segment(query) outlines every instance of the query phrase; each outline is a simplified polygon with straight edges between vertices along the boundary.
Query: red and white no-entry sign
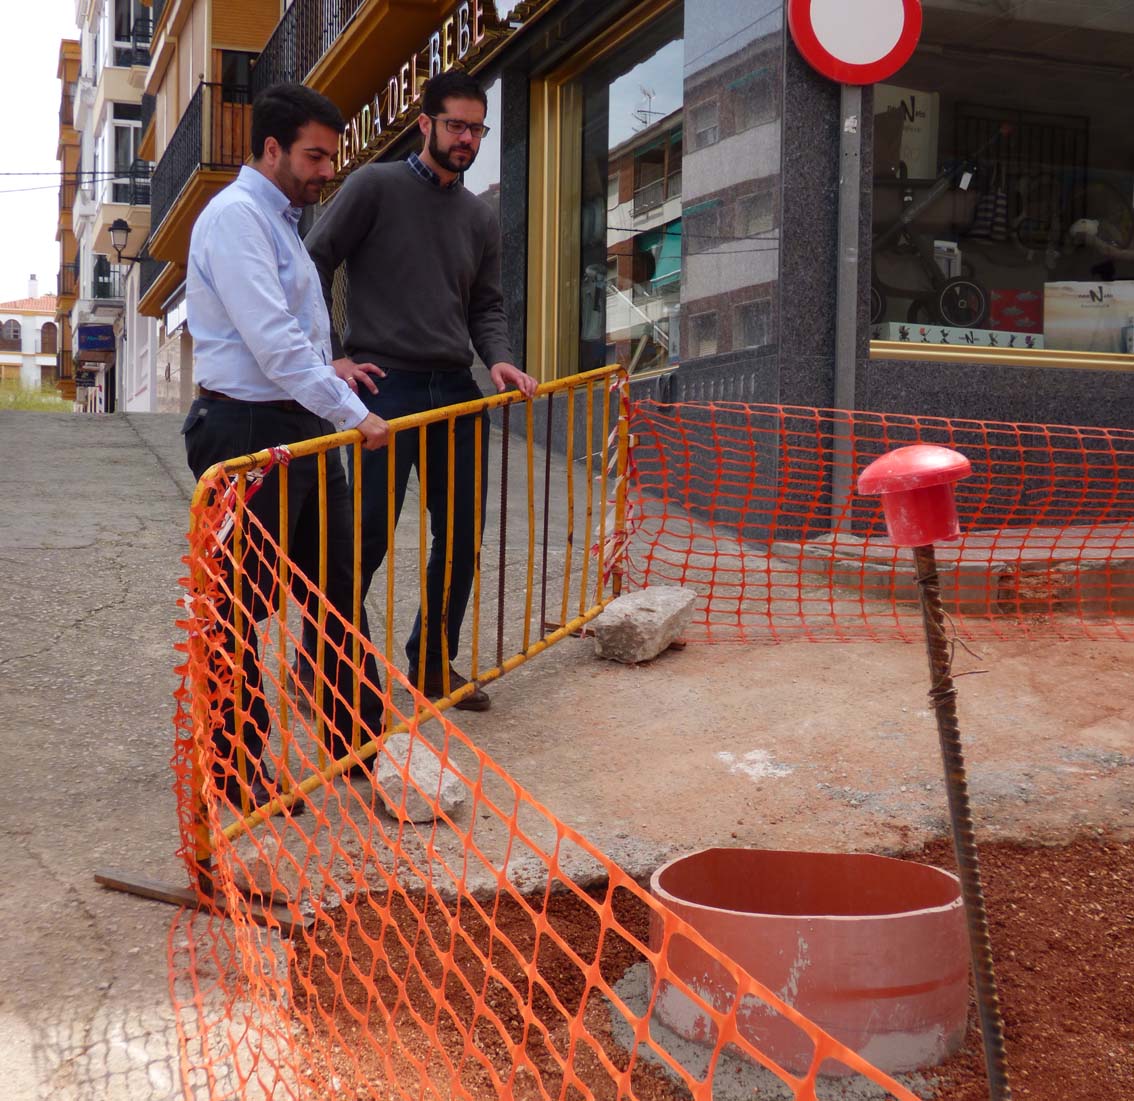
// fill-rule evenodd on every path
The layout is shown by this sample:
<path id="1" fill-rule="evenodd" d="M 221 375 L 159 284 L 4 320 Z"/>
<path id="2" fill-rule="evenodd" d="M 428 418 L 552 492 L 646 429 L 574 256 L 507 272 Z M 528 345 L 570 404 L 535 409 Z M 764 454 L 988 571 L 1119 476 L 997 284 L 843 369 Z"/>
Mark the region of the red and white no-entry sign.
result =
<path id="1" fill-rule="evenodd" d="M 864 85 L 886 80 L 908 61 L 918 42 L 922 25 L 921 0 L 788 0 L 788 23 L 794 40 L 804 58 L 818 71 L 831 79 L 845 84 Z"/>

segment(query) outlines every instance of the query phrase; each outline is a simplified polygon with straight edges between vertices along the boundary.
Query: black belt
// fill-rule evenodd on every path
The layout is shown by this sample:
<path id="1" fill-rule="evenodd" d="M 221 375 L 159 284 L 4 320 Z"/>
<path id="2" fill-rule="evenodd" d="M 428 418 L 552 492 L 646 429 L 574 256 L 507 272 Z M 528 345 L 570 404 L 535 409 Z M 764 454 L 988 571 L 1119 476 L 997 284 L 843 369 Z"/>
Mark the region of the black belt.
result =
<path id="1" fill-rule="evenodd" d="M 234 398 L 227 394 L 197 385 L 197 396 L 204 399 L 221 401 L 253 406 L 265 407 L 298 414 L 312 415 L 309 410 L 297 401 L 290 399 L 280 400 L 253 401 Z"/>

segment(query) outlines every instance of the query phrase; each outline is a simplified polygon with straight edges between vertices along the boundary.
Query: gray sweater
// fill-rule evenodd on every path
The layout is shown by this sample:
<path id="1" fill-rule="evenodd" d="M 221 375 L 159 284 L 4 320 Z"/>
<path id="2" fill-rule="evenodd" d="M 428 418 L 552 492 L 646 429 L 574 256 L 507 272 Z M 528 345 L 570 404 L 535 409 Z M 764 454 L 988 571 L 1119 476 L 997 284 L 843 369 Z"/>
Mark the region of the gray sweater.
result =
<path id="1" fill-rule="evenodd" d="M 335 359 L 345 354 L 386 367 L 409 370 L 466 369 L 473 363 L 470 342 L 487 365 L 515 361 L 510 345 L 500 283 L 500 234 L 492 209 L 459 184 L 445 190 L 420 177 L 403 161 L 363 166 L 352 173 L 304 240 L 319 272 L 329 313 L 335 269 L 345 261 L 349 285 L 346 326 L 341 336 L 332 325 L 332 346 Z"/>

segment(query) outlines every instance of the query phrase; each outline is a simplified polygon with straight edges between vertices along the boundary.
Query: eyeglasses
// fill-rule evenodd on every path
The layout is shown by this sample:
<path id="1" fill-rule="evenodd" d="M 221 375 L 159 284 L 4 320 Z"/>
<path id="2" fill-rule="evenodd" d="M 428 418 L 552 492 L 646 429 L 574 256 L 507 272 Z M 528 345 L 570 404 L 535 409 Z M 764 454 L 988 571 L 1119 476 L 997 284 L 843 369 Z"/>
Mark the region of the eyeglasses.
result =
<path id="1" fill-rule="evenodd" d="M 455 136 L 459 136 L 467 130 L 472 138 L 479 140 L 488 134 L 491 128 L 483 123 L 470 123 L 463 120 L 435 115 L 429 115 L 428 117 L 439 123 L 443 123 L 448 133 Z"/>

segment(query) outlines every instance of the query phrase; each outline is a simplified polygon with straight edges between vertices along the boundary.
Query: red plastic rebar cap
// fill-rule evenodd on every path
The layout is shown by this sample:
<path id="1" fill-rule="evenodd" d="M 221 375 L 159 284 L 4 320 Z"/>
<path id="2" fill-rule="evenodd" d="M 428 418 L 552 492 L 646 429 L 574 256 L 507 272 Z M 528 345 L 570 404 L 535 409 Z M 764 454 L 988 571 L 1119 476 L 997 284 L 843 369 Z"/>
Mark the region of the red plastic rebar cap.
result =
<path id="1" fill-rule="evenodd" d="M 959 480 L 971 474 L 971 464 L 965 456 L 955 450 L 937 445 L 919 444 L 899 448 L 875 460 L 862 471 L 858 481 L 858 492 L 863 495 L 878 495 L 920 489 Z"/>
<path id="2" fill-rule="evenodd" d="M 935 445 L 919 444 L 899 448 L 877 459 L 863 470 L 858 481 L 858 492 L 864 495 L 881 496 L 889 535 L 895 546 L 908 547 L 924 546 L 940 540 L 955 540 L 960 534 L 952 483 L 971 474 L 971 464 L 965 456 L 952 449 Z"/>

